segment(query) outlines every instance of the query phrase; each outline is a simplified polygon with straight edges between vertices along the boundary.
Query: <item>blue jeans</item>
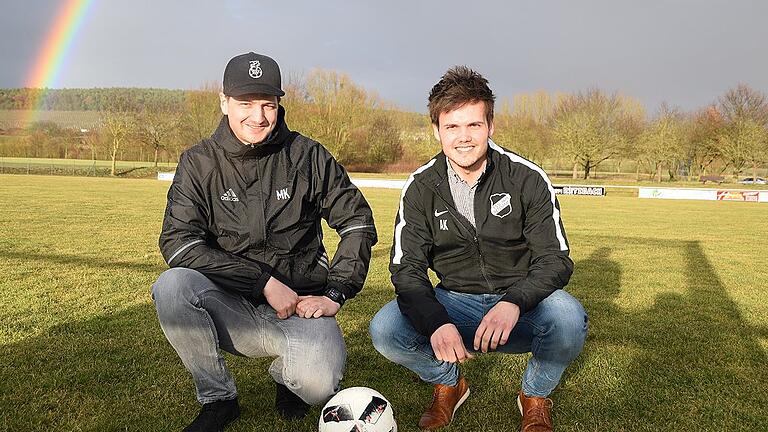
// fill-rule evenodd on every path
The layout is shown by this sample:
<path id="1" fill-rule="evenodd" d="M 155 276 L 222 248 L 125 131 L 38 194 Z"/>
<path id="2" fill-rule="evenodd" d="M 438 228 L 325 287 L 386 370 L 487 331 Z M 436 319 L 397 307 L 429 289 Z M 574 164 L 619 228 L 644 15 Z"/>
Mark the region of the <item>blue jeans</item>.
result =
<path id="1" fill-rule="evenodd" d="M 586 313 L 580 302 L 563 290 L 557 290 L 531 310 L 521 315 L 506 344 L 498 346 L 496 352 L 509 353 L 532 353 L 522 379 L 522 390 L 528 396 L 547 397 L 557 385 L 565 369 L 581 352 L 587 334 L 588 320 Z M 394 300 L 384 306 L 371 321 L 369 329 L 375 348 L 390 361 L 404 366 L 419 375 L 422 380 L 433 384 L 456 385 L 459 375 L 458 364 L 437 360 L 428 337 L 417 332 L 407 318 L 402 313 Z M 436 288 L 435 293 L 438 300 L 446 309 L 452 321 L 456 326 L 468 350 L 476 353 L 473 347 L 474 335 L 483 317 L 503 296 L 496 294 L 467 294 Z"/>
<path id="2" fill-rule="evenodd" d="M 346 349 L 340 329 L 334 317 L 306 319 L 294 315 L 284 320 L 277 318 L 276 313 L 269 305 L 254 305 L 241 296 L 220 288 L 199 272 L 185 268 L 173 268 L 162 273 L 151 289 L 161 329 L 194 379 L 198 402 L 203 403 L 232 399 L 237 396 L 236 388 L 220 349 L 239 356 L 254 357 L 276 356 L 268 370 L 274 381 L 287 387 L 309 404 L 322 404 L 338 391 L 346 359 Z"/>

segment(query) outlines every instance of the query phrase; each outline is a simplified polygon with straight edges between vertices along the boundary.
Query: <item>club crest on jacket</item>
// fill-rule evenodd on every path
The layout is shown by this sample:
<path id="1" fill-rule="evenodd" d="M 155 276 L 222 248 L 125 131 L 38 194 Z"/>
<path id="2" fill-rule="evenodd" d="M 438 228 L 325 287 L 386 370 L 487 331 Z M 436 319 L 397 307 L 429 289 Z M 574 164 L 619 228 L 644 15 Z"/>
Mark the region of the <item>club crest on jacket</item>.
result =
<path id="1" fill-rule="evenodd" d="M 500 218 L 503 218 L 511 213 L 512 209 L 511 202 L 511 196 L 507 193 L 499 193 L 490 195 L 491 210 L 491 214 Z"/>

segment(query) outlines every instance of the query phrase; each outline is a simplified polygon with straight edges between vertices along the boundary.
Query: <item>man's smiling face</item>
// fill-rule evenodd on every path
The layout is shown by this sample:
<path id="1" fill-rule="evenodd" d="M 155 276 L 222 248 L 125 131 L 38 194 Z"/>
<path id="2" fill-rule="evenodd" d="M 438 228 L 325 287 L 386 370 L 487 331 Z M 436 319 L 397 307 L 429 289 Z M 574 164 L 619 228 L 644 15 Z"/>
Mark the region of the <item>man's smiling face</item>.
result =
<path id="1" fill-rule="evenodd" d="M 274 129 L 277 121 L 279 101 L 277 96 L 261 94 L 249 94 L 238 96 L 226 96 L 220 93 L 220 100 L 222 113 L 228 116 L 229 126 L 237 138 L 244 144 L 258 144 L 264 141 Z"/>

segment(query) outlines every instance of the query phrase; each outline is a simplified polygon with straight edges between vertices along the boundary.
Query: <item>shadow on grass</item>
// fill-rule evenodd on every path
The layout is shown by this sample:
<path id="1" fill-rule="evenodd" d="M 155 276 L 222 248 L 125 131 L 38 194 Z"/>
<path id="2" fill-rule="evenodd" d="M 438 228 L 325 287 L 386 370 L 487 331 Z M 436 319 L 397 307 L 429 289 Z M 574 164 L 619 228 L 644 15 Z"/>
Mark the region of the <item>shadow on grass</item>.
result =
<path id="1" fill-rule="evenodd" d="M 153 305 L 145 304 L 107 316 L 55 326 L 43 335 L 26 339 L 3 347 L 0 357 L 0 430 L 17 431 L 58 430 L 109 431 L 165 431 L 180 430 L 195 417 L 199 409 L 192 380 L 159 328 Z M 273 407 L 275 387 L 267 371 L 271 358 L 249 359 L 227 355 L 226 359 L 237 384 L 242 413 L 241 418 L 226 431 L 316 431 L 320 407 L 315 407 L 308 417 L 298 422 L 287 422 L 278 417 Z"/>
<path id="2" fill-rule="evenodd" d="M 590 314 L 590 332 L 584 353 L 566 372 L 562 385 L 555 393 L 555 421 L 560 431 L 763 430 L 768 422 L 763 408 L 768 405 L 765 387 L 768 377 L 767 358 L 757 339 L 766 335 L 767 329 L 748 326 L 697 242 L 607 237 L 597 239 L 606 244 L 576 265 L 577 270 L 568 290 L 583 302 Z M 146 303 L 109 315 L 53 327 L 44 334 L 2 347 L 0 366 L 0 430 L 180 430 L 200 409 L 195 399 L 192 381 L 160 331 L 152 304 Z M 431 389 L 410 372 L 387 361 L 372 348 L 367 331 L 368 320 L 393 295 L 390 287 L 369 287 L 343 309 L 339 318 L 346 337 L 349 359 L 343 386 L 370 386 L 380 391 L 393 402 L 401 432 L 416 431 L 415 424 L 431 396 Z M 447 431 L 498 431 L 516 429 L 520 420 L 513 403 L 527 356 L 482 355 L 464 367 L 472 386 L 472 395 Z M 638 311 L 618 308 L 623 272 L 612 251 L 627 245 L 649 249 L 676 247 L 681 250 L 687 275 L 680 294 L 663 293 Z M 275 389 L 266 370 L 271 359 L 248 359 L 226 356 L 237 383 L 244 414 L 228 431 L 316 431 L 318 406 L 302 422 L 290 423 L 278 419 L 272 408 Z M 29 259 L 48 259 L 59 264 L 113 266 L 117 263 L 76 257 L 34 254 Z M 161 273 L 162 266 L 121 263 L 137 271 Z"/>
<path id="3" fill-rule="evenodd" d="M 27 251 L 23 252 L 0 249 L 0 258 L 4 258 L 18 260 L 22 262 L 41 261 L 52 264 L 70 266 L 82 266 L 96 268 L 116 268 L 127 269 L 156 274 L 160 274 L 167 269 L 167 265 L 134 262 L 128 261 L 119 261 L 102 259 L 90 256 L 53 254 Z"/>
<path id="4" fill-rule="evenodd" d="M 102 431 L 116 430 L 149 431 L 181 430 L 199 411 L 192 380 L 160 330 L 153 305 L 148 302 L 139 306 L 128 307 L 118 312 L 55 326 L 40 335 L 2 346 L 0 359 L 0 430 L 34 431 L 39 430 L 69 430 Z M 250 359 L 225 354 L 227 362 L 238 386 L 242 415 L 227 431 L 316 431 L 320 407 L 314 407 L 306 418 L 297 422 L 288 422 L 278 417 L 273 407 L 275 387 L 267 371 L 272 358 Z M 369 297 L 347 307 L 339 320 L 345 329 L 350 360 L 344 386 L 361 385 L 380 388 L 387 384 L 386 375 L 379 373 L 393 367 L 371 347 L 367 332 L 368 317 L 373 315 L 377 301 Z M 59 264 L 82 263 L 88 259 L 50 256 Z M 395 374 L 396 382 L 402 377 Z"/>
<path id="5" fill-rule="evenodd" d="M 641 246 L 648 249 L 679 248 L 684 261 L 686 285 L 682 294 L 666 293 L 657 296 L 651 306 L 638 311 L 626 311 L 616 306 L 622 275 L 620 267 L 611 257 L 611 248 L 598 248 L 589 258 L 578 263 L 569 291 L 582 301 L 590 314 L 590 331 L 585 351 L 571 370 L 566 372 L 573 384 L 557 394 L 558 401 L 568 405 L 561 411 L 571 411 L 560 421 L 575 430 L 662 430 L 763 430 L 768 422 L 763 408 L 768 405 L 764 387 L 768 379 L 767 358 L 757 338 L 767 329 L 748 326 L 730 297 L 698 242 L 605 237 L 605 244 Z M 669 270 L 662 266 L 657 270 L 658 276 Z"/>
<path id="6" fill-rule="evenodd" d="M 165 430 L 179 429 L 172 414 L 179 411 L 179 399 L 175 392 L 184 386 L 183 370 L 178 369 L 179 363 L 165 347 L 151 305 L 144 305 L 107 316 L 55 326 L 43 335 L 26 339 L 4 348 L 0 356 L 0 380 L 5 388 L 0 394 L 0 409 L 13 415 L 3 415 L 3 430 Z"/>

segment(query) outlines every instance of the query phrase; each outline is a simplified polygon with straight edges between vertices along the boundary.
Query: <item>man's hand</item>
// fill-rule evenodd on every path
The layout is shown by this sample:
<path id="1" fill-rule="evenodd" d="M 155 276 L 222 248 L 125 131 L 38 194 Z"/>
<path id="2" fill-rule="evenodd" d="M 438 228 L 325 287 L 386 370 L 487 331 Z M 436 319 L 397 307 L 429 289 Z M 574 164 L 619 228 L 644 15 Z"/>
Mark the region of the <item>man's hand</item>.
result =
<path id="1" fill-rule="evenodd" d="M 340 309 L 340 304 L 325 296 L 313 296 L 299 296 L 299 301 L 296 307 L 297 315 L 306 318 L 318 318 L 322 316 L 334 316 Z"/>
<path id="2" fill-rule="evenodd" d="M 277 317 L 281 319 L 286 319 L 294 314 L 299 298 L 297 294 L 289 287 L 273 277 L 270 277 L 263 290 L 263 293 L 268 303 L 277 313 Z"/>
<path id="3" fill-rule="evenodd" d="M 431 336 L 430 341 L 434 352 L 438 360 L 454 363 L 459 362 L 463 362 L 474 357 L 467 352 L 457 328 L 454 324 L 449 323 L 441 326 Z"/>
<path id="4" fill-rule="evenodd" d="M 476 332 L 473 345 L 475 350 L 479 350 L 485 353 L 489 348 L 494 350 L 500 345 L 506 344 L 510 334 L 519 319 L 520 309 L 518 305 L 505 301 L 499 301 L 483 318 Z"/>

